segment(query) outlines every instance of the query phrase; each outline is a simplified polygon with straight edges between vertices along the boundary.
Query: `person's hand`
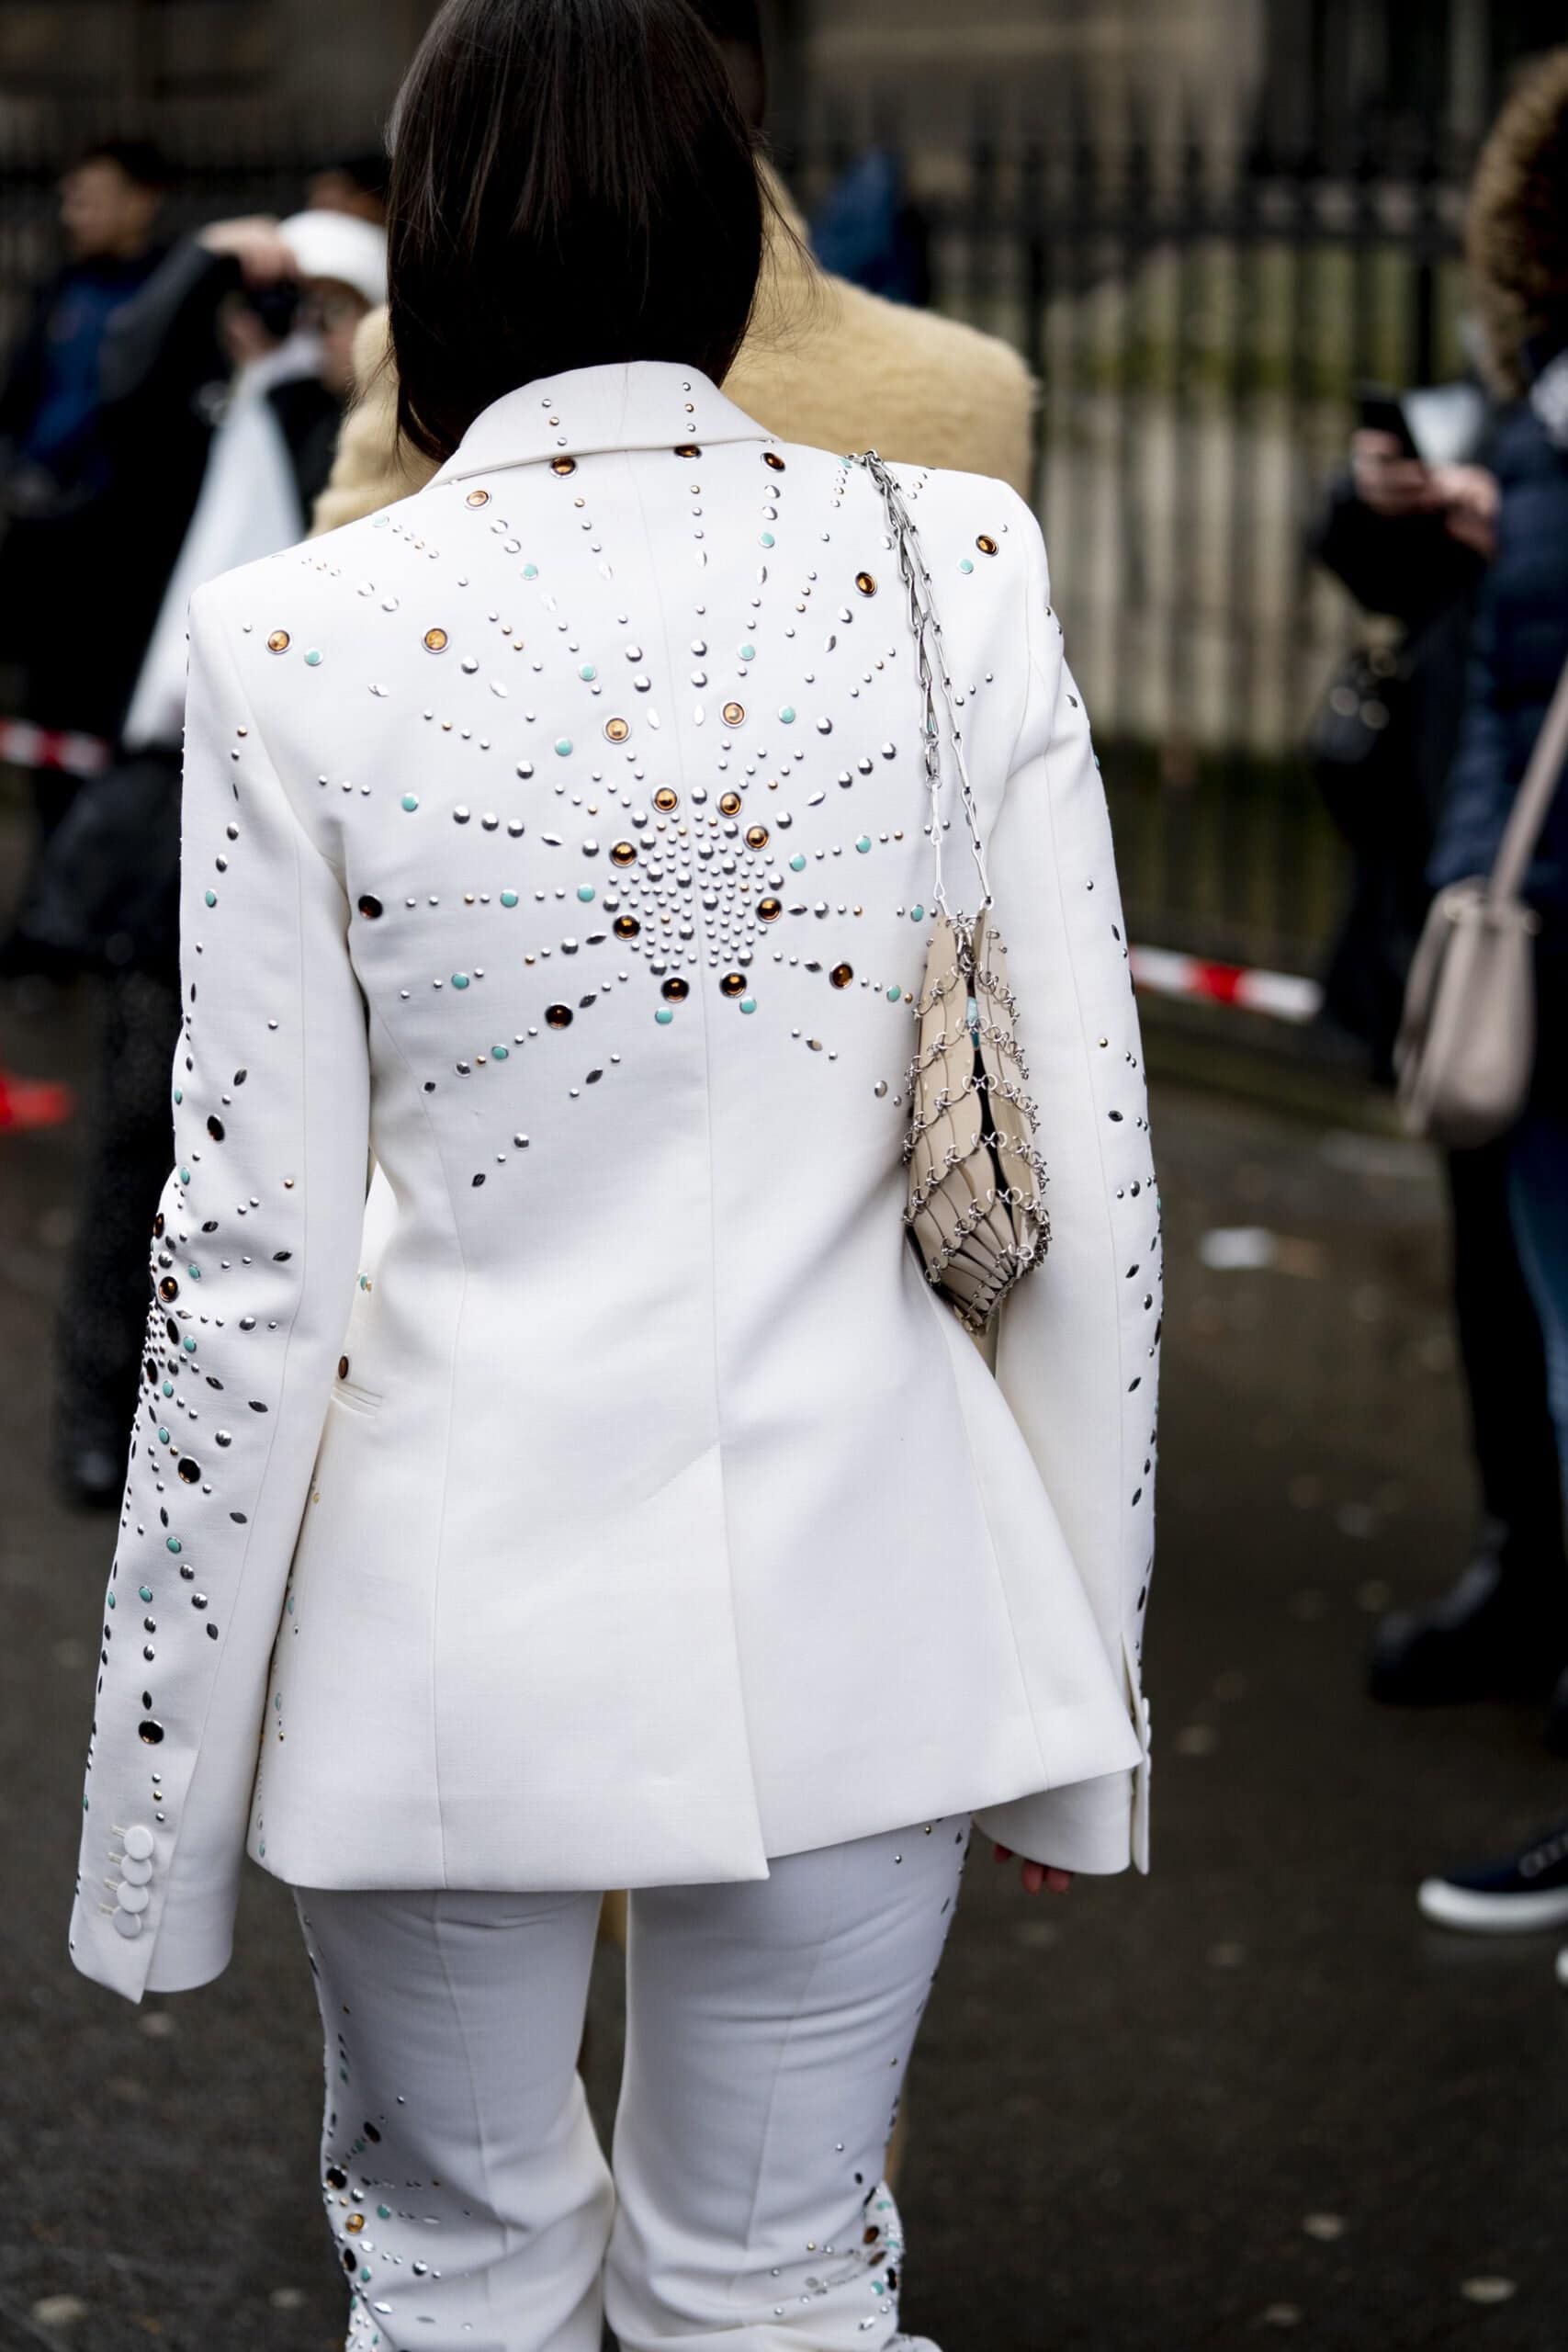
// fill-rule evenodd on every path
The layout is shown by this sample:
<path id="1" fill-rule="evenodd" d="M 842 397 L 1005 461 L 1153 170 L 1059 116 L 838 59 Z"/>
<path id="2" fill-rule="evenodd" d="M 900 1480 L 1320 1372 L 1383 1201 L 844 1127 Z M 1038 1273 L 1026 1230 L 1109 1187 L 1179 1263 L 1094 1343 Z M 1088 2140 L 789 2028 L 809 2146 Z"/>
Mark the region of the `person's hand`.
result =
<path id="1" fill-rule="evenodd" d="M 1432 469 L 1432 487 L 1443 511 L 1446 528 L 1454 538 L 1489 561 L 1495 552 L 1499 489 L 1495 477 L 1484 467 L 1471 465 L 1447 465 Z"/>
<path id="2" fill-rule="evenodd" d="M 1027 1860 L 1021 1860 L 1021 1880 L 1026 1894 L 1036 1894 L 1047 1890 L 1055 1894 L 1065 1894 L 1072 1885 L 1072 1872 Z M 997 1843 L 993 1849 L 995 1860 L 1004 1864 L 1015 1859 L 1013 1851 Z"/>
<path id="3" fill-rule="evenodd" d="M 1395 435 L 1364 427 L 1354 434 L 1351 444 L 1351 470 L 1356 495 L 1362 503 L 1381 516 L 1394 518 L 1430 512 L 1440 503 L 1434 493 L 1432 473 L 1420 460 L 1408 456 Z"/>
<path id="4" fill-rule="evenodd" d="M 199 232 L 198 241 L 207 251 L 237 258 L 246 285 L 263 287 L 297 275 L 293 254 L 279 234 L 276 216 L 243 216 L 209 224 Z"/>

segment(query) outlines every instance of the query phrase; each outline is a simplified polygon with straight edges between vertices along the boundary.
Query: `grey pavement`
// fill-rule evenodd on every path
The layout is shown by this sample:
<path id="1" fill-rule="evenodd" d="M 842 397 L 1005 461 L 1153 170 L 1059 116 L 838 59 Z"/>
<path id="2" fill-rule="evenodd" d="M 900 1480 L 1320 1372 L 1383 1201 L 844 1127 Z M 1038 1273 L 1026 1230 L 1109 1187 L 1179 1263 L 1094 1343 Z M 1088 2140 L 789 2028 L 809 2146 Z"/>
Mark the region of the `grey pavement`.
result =
<path id="1" fill-rule="evenodd" d="M 1359 1660 L 1375 1611 L 1445 1581 L 1461 1559 L 1471 1498 L 1444 1295 L 1438 1193 L 1419 1150 L 1172 1086 L 1156 1089 L 1156 1139 L 1167 1193 L 1168 1269 L 1161 1547 L 1150 1627 L 1156 1873 L 1031 1902 L 979 1851 L 910 2081 L 906 2324 L 953 2352 L 1199 2352 L 1280 2338 L 1311 2347 L 1560 2352 L 1568 2336 L 1562 2289 L 1568 2001 L 1553 1984 L 1551 1939 L 1486 1944 L 1425 1929 L 1411 1899 L 1426 1868 L 1527 1832 L 1568 1805 L 1568 1769 L 1545 1758 L 1528 1711 L 1390 1714 L 1363 1701 Z M 248 1870 L 236 1962 L 215 1987 L 133 2008 L 70 1973 L 64 1950 L 107 1521 L 64 1514 L 47 1484 L 49 1319 L 68 1237 L 73 1131 L 0 1137 L 0 1307 L 11 1374 L 1 1388 L 0 1860 L 6 1927 L 0 1984 L 0 2346 L 183 2352 L 327 2352 L 344 2340 L 343 2289 L 315 2200 L 320 2050 L 307 1973 L 284 1890 Z M 28 1019 L 0 1005 L 0 1064 L 52 1073 L 79 1048 L 73 1021 Z M 604 1958 L 594 1993 L 591 2077 L 601 2114 L 613 2099 L 618 2023 L 615 1962 Z M 1212 1272 L 1199 1250 L 1205 1232 L 1245 1226 L 1283 1238 L 1271 1268 Z"/>

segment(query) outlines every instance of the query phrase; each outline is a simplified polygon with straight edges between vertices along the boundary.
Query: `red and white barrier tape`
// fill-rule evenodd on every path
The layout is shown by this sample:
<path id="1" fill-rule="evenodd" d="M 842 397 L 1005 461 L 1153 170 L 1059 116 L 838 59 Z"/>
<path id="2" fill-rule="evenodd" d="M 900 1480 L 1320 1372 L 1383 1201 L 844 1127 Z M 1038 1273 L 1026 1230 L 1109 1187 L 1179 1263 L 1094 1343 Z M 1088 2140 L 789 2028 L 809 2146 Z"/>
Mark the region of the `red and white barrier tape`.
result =
<path id="1" fill-rule="evenodd" d="M 1237 1006 L 1296 1024 L 1312 1021 L 1322 1007 L 1322 988 L 1309 978 L 1215 962 L 1158 948 L 1134 946 L 1129 953 L 1135 986 L 1154 994 Z"/>
<path id="2" fill-rule="evenodd" d="M 60 1082 L 31 1080 L 13 1076 L 0 1068 L 0 1132 L 18 1132 L 46 1128 L 63 1124 L 73 1113 L 73 1097 L 71 1088 Z"/>
<path id="3" fill-rule="evenodd" d="M 0 718 L 0 758 L 20 766 L 86 775 L 100 773 L 110 763 L 110 745 L 102 739 L 71 730 L 46 729 L 24 719 Z"/>

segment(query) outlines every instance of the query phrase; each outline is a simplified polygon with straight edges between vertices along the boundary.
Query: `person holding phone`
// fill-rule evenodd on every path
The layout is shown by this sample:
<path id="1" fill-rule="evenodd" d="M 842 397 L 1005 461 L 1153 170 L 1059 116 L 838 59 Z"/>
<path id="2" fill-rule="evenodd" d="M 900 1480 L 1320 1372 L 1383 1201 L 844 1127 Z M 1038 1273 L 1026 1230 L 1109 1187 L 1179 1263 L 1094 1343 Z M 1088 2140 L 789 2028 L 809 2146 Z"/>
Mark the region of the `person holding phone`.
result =
<path id="1" fill-rule="evenodd" d="M 1354 859 L 1350 902 L 1325 979 L 1329 1017 L 1367 1048 L 1375 1076 L 1389 1083 L 1407 967 L 1430 900 L 1427 867 L 1458 741 L 1475 602 L 1495 549 L 1498 494 L 1483 394 L 1470 383 L 1403 397 L 1371 387 L 1363 391 L 1348 468 L 1329 488 L 1314 549 L 1366 612 L 1398 623 L 1399 642 L 1352 654 L 1327 698 L 1348 706 L 1314 735 L 1315 774 Z M 1369 1665 L 1370 1690 L 1385 1704 L 1434 1705 L 1492 1698 L 1546 1701 L 1548 1744 L 1568 1743 L 1568 1572 L 1541 1329 L 1518 1258 L 1509 1205 L 1507 1141 L 1441 1155 L 1450 1204 L 1454 1308 L 1480 1494 L 1481 1524 L 1472 1556 L 1452 1589 L 1432 1602 L 1393 1611 L 1377 1627 Z M 1451 424 L 1467 405 L 1483 430 L 1471 453 L 1432 463 L 1418 446 L 1435 403 L 1450 452 L 1463 446 Z"/>

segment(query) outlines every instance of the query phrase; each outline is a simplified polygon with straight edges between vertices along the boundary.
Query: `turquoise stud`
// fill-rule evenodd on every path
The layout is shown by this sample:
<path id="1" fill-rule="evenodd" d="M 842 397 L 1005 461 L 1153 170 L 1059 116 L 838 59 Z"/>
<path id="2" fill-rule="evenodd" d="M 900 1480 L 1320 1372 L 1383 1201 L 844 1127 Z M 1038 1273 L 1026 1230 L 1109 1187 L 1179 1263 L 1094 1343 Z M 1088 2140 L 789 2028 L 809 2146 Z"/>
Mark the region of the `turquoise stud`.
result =
<path id="1" fill-rule="evenodd" d="M 172 1535 L 166 1539 L 166 1548 L 172 1555 L 179 1555 L 183 1548 L 180 1539 Z"/>
<path id="2" fill-rule="evenodd" d="M 739 1009 L 744 1014 L 750 1014 L 755 1012 L 756 1006 L 756 1001 L 754 997 L 748 995 L 739 1000 Z"/>
<path id="3" fill-rule="evenodd" d="M 918 904 L 910 910 L 910 918 L 912 922 L 918 923 L 925 920 L 925 910 L 922 905 Z"/>
<path id="4" fill-rule="evenodd" d="M 671 1009 L 668 1007 L 661 1007 L 656 1010 L 655 1016 L 656 1022 L 660 1025 L 667 1025 L 672 1022 L 674 1016 Z"/>
<path id="5" fill-rule="evenodd" d="M 592 682 L 598 675 L 596 665 L 590 663 L 584 663 L 580 668 L 579 674 L 581 679 L 586 682 Z"/>
<path id="6" fill-rule="evenodd" d="M 306 665 L 312 667 L 320 666 L 323 659 L 321 651 L 316 648 L 307 650 L 303 658 Z"/>
<path id="7" fill-rule="evenodd" d="M 892 984 L 886 991 L 887 999 L 890 1002 L 897 1002 L 903 994 L 899 984 Z"/>
<path id="8" fill-rule="evenodd" d="M 570 755 L 573 747 L 570 738 L 562 737 L 557 740 L 554 747 L 558 755 L 564 757 Z"/>
<path id="9" fill-rule="evenodd" d="M 186 1352 L 195 1353 L 197 1347 L 197 1340 L 193 1336 L 185 1338 L 182 1344 Z"/>
<path id="10" fill-rule="evenodd" d="M 781 707 L 778 715 L 782 723 L 789 724 L 794 722 L 796 715 L 794 707 L 786 705 Z"/>
<path id="11" fill-rule="evenodd" d="M 863 834 L 857 839 L 855 845 L 857 852 L 863 854 L 869 853 L 872 848 L 873 844 L 870 837 Z"/>
<path id="12" fill-rule="evenodd" d="M 775 544 L 774 535 L 765 530 L 760 536 L 760 544 L 765 548 L 773 548 Z"/>
<path id="13" fill-rule="evenodd" d="M 974 566 L 971 559 L 965 557 L 960 560 L 959 568 L 962 573 L 972 573 Z"/>
<path id="14" fill-rule="evenodd" d="M 209 888 L 204 894 L 204 902 L 209 908 L 215 907 L 218 902 L 216 892 Z"/>
<path id="15" fill-rule="evenodd" d="M 586 903 L 593 901 L 596 894 L 594 886 L 585 884 L 578 886 L 577 896 L 580 901 Z"/>
<path id="16" fill-rule="evenodd" d="M 451 976 L 451 983 L 454 988 L 462 990 L 467 989 L 470 984 L 469 977 L 467 973 L 459 972 L 454 972 Z"/>
<path id="17" fill-rule="evenodd" d="M 400 806 L 404 811 L 412 813 L 419 807 L 419 801 L 415 795 L 410 793 L 402 796 Z"/>
<path id="18" fill-rule="evenodd" d="M 177 1106 L 183 1102 L 183 1090 L 176 1087 L 174 1091 L 174 1102 Z"/>
<path id="19" fill-rule="evenodd" d="M 796 853 L 789 861 L 791 870 L 796 872 L 804 870 L 807 862 L 804 854 Z"/>
<path id="20" fill-rule="evenodd" d="M 153 1598 L 152 1589 L 143 1584 L 139 1589 L 140 1596 L 143 1602 L 151 1602 Z"/>
<path id="21" fill-rule="evenodd" d="M 742 661 L 748 662 L 755 659 L 755 649 L 753 645 L 748 642 L 743 642 L 737 647 L 738 657 Z"/>
<path id="22" fill-rule="evenodd" d="M 509 1048 L 502 1044 L 496 1044 L 491 1049 L 491 1058 L 496 1061 L 503 1061 L 509 1058 Z"/>
<path id="23" fill-rule="evenodd" d="M 526 580 L 533 580 L 538 576 L 538 567 L 531 562 L 524 566 L 522 575 Z"/>
<path id="24" fill-rule="evenodd" d="M 504 909 L 515 908 L 518 903 L 518 893 L 513 889 L 503 889 L 500 894 L 500 902 Z"/>

